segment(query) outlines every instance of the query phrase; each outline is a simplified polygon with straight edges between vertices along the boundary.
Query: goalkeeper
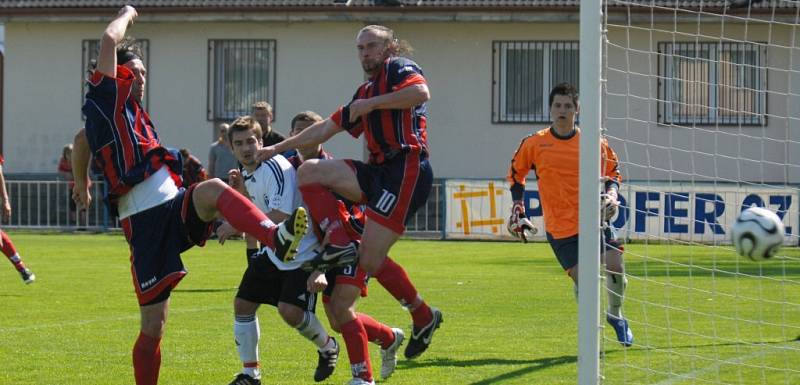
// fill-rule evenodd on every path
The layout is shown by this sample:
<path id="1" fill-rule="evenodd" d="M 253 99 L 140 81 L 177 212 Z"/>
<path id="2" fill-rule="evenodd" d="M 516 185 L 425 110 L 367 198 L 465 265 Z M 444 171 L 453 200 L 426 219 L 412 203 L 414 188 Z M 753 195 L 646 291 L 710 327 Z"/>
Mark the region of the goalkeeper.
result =
<path id="1" fill-rule="evenodd" d="M 528 136 L 522 140 L 512 159 L 508 177 L 514 202 L 508 228 L 513 235 L 524 239 L 525 230 L 534 230 L 526 217 L 522 199 L 525 188 L 525 179 L 529 171 L 533 170 L 537 176 L 546 230 L 546 236 L 560 264 L 574 282 L 576 298 L 578 287 L 578 247 L 579 145 L 580 129 L 575 123 L 579 108 L 577 88 L 567 83 L 561 83 L 552 89 L 549 96 L 550 115 L 553 121 L 551 126 Z M 601 197 L 604 228 L 602 235 L 602 250 L 601 257 L 606 267 L 608 299 L 607 320 L 614 328 L 619 342 L 625 346 L 632 346 L 633 336 L 627 320 L 623 316 L 621 310 L 626 284 L 622 254 L 623 249 L 608 221 L 616 214 L 618 203 L 617 199 L 620 179 L 617 156 L 604 138 L 601 144 L 601 170 L 605 181 L 604 192 Z"/>

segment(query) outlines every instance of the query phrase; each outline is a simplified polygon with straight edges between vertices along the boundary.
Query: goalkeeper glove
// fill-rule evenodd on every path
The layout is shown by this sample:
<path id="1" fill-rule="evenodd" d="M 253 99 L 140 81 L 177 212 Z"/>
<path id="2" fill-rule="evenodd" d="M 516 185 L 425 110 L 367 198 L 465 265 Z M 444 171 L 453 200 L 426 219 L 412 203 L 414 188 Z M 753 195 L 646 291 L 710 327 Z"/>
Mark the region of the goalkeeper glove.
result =
<path id="1" fill-rule="evenodd" d="M 515 201 L 512 207 L 511 212 L 507 225 L 507 231 L 516 238 L 520 239 L 524 242 L 527 243 L 528 238 L 536 234 L 538 230 L 525 215 L 525 210 L 522 201 Z"/>
<path id="2" fill-rule="evenodd" d="M 601 219 L 604 221 L 608 221 L 612 219 L 617 213 L 619 204 L 618 198 L 618 194 L 616 188 L 609 188 L 605 194 L 601 194 Z"/>

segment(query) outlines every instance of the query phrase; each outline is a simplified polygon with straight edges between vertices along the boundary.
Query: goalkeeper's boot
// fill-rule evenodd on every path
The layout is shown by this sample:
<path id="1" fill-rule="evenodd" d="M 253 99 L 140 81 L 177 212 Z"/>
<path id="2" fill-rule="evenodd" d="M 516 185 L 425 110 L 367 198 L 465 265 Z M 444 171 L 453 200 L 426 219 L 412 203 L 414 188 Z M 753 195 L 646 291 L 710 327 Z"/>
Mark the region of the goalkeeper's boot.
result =
<path id="1" fill-rule="evenodd" d="M 26 268 L 23 268 L 19 270 L 18 271 L 21 277 L 25 284 L 30 284 L 34 282 L 36 278 L 35 275 L 30 269 Z"/>
<path id="2" fill-rule="evenodd" d="M 345 246 L 341 246 L 330 244 L 326 245 L 323 251 L 319 253 L 312 259 L 304 263 L 301 268 L 306 271 L 315 271 L 313 270 L 326 271 L 335 267 L 353 265 L 358 262 L 358 253 L 359 241 L 352 241 Z"/>
<path id="3" fill-rule="evenodd" d="M 297 249 L 300 242 L 307 232 L 308 224 L 307 211 L 302 207 L 297 207 L 289 218 L 279 224 L 275 236 L 275 246 L 274 253 L 280 259 L 287 262 L 293 260 L 297 253 Z"/>
<path id="4" fill-rule="evenodd" d="M 319 382 L 324 380 L 331 376 L 335 369 L 340 351 L 339 343 L 332 337 L 336 348 L 323 352 L 318 352 L 318 363 L 314 375 L 314 381 Z"/>
<path id="5" fill-rule="evenodd" d="M 380 353 L 382 362 L 380 375 L 384 380 L 390 377 L 396 369 L 397 361 L 397 352 L 404 339 L 404 332 L 398 328 L 392 328 L 393 333 L 395 338 L 393 343 L 386 349 L 381 349 Z"/>
<path id="6" fill-rule="evenodd" d="M 434 333 L 440 326 L 443 321 L 443 317 L 441 311 L 436 308 L 432 307 L 433 319 L 428 325 L 418 329 L 416 326 L 412 328 L 412 334 L 405 350 L 405 357 L 408 359 L 414 359 L 424 352 L 430 344 Z"/>
<path id="7" fill-rule="evenodd" d="M 623 318 L 617 318 L 607 313 L 607 321 L 613 328 L 616 334 L 618 340 L 623 346 L 628 347 L 632 346 L 634 341 L 634 337 L 632 332 L 629 326 L 628 321 Z"/>
<path id="8" fill-rule="evenodd" d="M 237 376 L 229 385 L 261 385 L 261 381 L 250 376 L 244 373 L 239 373 Z"/>

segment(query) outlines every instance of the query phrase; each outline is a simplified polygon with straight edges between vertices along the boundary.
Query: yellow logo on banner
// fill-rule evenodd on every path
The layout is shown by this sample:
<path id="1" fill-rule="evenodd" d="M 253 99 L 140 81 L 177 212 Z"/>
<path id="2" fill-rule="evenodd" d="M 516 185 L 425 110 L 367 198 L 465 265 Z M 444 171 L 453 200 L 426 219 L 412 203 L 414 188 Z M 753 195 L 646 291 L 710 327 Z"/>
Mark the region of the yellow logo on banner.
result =
<path id="1" fill-rule="evenodd" d="M 454 193 L 453 198 L 460 200 L 462 222 L 456 222 L 456 227 L 463 229 L 463 235 L 469 235 L 472 231 L 472 227 L 491 226 L 492 234 L 496 234 L 500 231 L 498 226 L 504 224 L 504 219 L 497 217 L 497 210 L 496 197 L 503 194 L 503 190 L 496 190 L 494 182 L 488 182 L 488 190 L 465 191 L 465 185 L 459 185 L 459 191 Z M 474 219 L 470 220 L 469 206 L 466 199 L 483 198 L 488 196 L 490 212 L 488 219 Z"/>

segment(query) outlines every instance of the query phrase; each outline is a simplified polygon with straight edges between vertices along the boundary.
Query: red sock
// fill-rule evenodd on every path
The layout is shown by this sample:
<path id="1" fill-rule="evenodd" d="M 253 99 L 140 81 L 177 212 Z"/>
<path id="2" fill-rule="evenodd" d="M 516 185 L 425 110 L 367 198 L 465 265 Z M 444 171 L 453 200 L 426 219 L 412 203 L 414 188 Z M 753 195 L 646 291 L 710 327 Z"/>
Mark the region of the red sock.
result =
<path id="1" fill-rule="evenodd" d="M 418 297 L 418 293 L 404 269 L 387 256 L 383 263 L 374 276 L 383 287 L 406 308 L 410 309 L 411 314 L 414 326 L 420 328 L 426 326 L 432 321 L 433 317 L 431 309 L 422 299 Z"/>
<path id="2" fill-rule="evenodd" d="M 133 362 L 136 385 L 157 385 L 161 360 L 160 343 L 160 338 L 156 338 L 143 334 L 141 331 L 133 348 Z"/>
<path id="3" fill-rule="evenodd" d="M 14 265 L 17 270 L 21 270 L 25 268 L 24 264 L 21 260 L 17 255 L 17 251 L 12 241 L 5 232 L 0 232 L 2 239 L 2 247 L 0 249 Z M 17 256 L 16 258 L 13 257 Z"/>
<path id="4" fill-rule="evenodd" d="M 394 342 L 395 338 L 394 333 L 391 328 L 386 325 L 363 313 L 357 313 L 358 320 L 363 324 L 368 340 L 380 345 L 382 349 L 386 349 Z"/>
<path id="5" fill-rule="evenodd" d="M 316 183 L 304 185 L 298 188 L 301 193 L 304 201 L 315 223 L 322 224 L 328 223 L 328 228 L 331 232 L 330 243 L 341 246 L 349 244 L 350 240 L 340 220 L 337 201 L 333 194 L 326 188 L 323 185 Z"/>
<path id="6" fill-rule="evenodd" d="M 367 333 L 359 318 L 355 319 L 342 325 L 341 326 L 341 331 L 344 338 L 351 366 L 353 377 L 359 377 L 369 382 L 373 380 L 368 347 Z"/>
<path id="7" fill-rule="evenodd" d="M 274 239 L 274 235 L 277 227 L 273 225 L 271 226 L 263 226 L 262 222 L 269 219 L 251 201 L 228 186 L 219 196 L 216 203 L 216 208 L 227 221 L 235 228 L 257 238 L 262 244 L 271 248 L 275 248 Z"/>

